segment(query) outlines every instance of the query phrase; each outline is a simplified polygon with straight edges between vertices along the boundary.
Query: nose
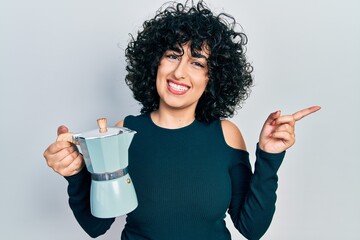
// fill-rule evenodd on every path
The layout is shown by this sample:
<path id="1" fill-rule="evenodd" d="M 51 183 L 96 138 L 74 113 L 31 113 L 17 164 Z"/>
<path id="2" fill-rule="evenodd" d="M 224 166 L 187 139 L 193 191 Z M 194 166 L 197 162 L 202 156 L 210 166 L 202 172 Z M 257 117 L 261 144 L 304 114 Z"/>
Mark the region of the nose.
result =
<path id="1" fill-rule="evenodd" d="M 176 79 L 184 79 L 186 77 L 187 73 L 186 66 L 186 62 L 184 58 L 182 56 L 179 60 L 179 61 L 174 71 L 174 75 Z"/>

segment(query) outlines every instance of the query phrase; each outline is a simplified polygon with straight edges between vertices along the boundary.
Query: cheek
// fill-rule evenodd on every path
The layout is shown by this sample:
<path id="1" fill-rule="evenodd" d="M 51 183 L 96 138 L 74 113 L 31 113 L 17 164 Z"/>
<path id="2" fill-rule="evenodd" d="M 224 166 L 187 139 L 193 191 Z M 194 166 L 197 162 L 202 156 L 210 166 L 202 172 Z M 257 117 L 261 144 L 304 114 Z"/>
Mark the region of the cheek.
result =
<path id="1" fill-rule="evenodd" d="M 155 84 L 157 92 L 159 93 L 160 88 L 160 84 L 161 80 L 160 82 L 157 76 L 156 80 L 156 86 Z M 158 76 L 160 75 L 156 75 Z"/>
<path id="2" fill-rule="evenodd" d="M 167 83 L 168 82 L 164 81 L 164 74 L 160 73 L 162 72 L 158 70 L 157 74 L 156 79 L 155 85 L 157 93 L 161 95 L 161 92 L 164 91 L 165 86 L 166 88 Z"/>
<path id="3" fill-rule="evenodd" d="M 203 80 L 204 84 L 203 85 L 203 90 L 205 91 L 209 82 L 209 80 L 207 77 L 204 82 Z"/>
<path id="4" fill-rule="evenodd" d="M 156 85 L 158 85 L 162 76 L 163 76 L 162 71 L 160 65 L 159 66 L 157 70 L 156 79 Z"/>
<path id="5" fill-rule="evenodd" d="M 161 64 L 158 66 L 156 78 L 156 82 L 159 82 L 164 79 L 167 74 L 167 67 L 163 64 Z"/>

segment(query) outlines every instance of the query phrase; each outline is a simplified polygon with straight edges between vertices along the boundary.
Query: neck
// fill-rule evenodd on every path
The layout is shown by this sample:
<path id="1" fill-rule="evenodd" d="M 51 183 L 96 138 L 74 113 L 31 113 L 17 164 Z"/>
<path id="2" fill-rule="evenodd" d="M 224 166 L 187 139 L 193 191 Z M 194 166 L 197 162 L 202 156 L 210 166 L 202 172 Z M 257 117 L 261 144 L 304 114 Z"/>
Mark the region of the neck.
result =
<path id="1" fill-rule="evenodd" d="M 152 112 L 151 115 L 152 121 L 157 125 L 164 128 L 173 129 L 184 127 L 190 125 L 195 119 L 195 115 L 194 111 L 187 109 L 181 110 L 177 109 L 175 110 L 169 109 L 165 109 L 160 107 L 159 110 Z"/>

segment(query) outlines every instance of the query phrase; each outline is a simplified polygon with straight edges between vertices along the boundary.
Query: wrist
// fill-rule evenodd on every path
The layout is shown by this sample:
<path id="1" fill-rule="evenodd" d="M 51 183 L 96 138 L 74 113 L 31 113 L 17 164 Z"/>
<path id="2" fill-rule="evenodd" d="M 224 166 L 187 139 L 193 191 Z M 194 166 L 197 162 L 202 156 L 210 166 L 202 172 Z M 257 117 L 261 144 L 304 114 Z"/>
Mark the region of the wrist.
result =
<path id="1" fill-rule="evenodd" d="M 275 156 L 280 154 L 284 154 L 286 151 L 287 150 L 277 151 L 279 150 L 270 149 L 263 145 L 259 143 L 257 143 L 257 151 L 258 151 L 264 154 L 271 156 Z"/>

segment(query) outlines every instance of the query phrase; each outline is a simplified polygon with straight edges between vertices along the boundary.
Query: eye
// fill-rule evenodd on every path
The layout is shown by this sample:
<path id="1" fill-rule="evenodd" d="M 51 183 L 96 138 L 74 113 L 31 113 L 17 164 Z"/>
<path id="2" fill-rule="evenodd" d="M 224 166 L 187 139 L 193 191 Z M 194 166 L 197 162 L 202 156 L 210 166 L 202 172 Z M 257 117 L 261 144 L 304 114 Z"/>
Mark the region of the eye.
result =
<path id="1" fill-rule="evenodd" d="M 168 53 L 170 54 L 165 54 L 165 57 L 170 59 L 174 59 L 175 60 L 179 58 L 179 56 L 173 53 Z"/>
<path id="2" fill-rule="evenodd" d="M 205 68 L 205 65 L 203 63 L 199 62 L 193 62 L 192 64 L 196 66 L 201 68 Z"/>

